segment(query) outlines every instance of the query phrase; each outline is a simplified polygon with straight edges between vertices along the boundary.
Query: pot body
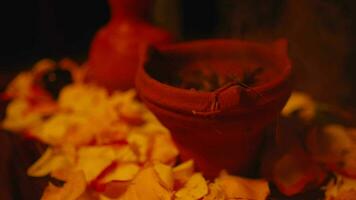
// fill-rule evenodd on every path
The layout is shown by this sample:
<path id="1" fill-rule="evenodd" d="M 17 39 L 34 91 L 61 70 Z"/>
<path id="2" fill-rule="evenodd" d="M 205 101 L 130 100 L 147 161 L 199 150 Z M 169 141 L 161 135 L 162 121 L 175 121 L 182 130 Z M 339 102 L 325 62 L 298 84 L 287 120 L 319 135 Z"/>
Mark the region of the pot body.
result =
<path id="1" fill-rule="evenodd" d="M 95 36 L 93 40 L 89 51 L 88 68 L 88 79 L 97 83 L 111 90 L 117 89 L 124 90 L 134 87 L 134 80 L 139 64 L 140 53 L 144 52 L 147 45 L 165 43 L 170 42 L 172 38 L 170 34 L 163 30 L 153 26 L 145 20 L 151 4 L 151 0 L 136 0 L 132 1 L 126 0 L 109 0 L 112 16 L 108 24 L 100 29 Z"/>
<path id="2" fill-rule="evenodd" d="M 215 177 L 221 170 L 225 169 L 232 173 L 242 175 L 248 175 L 254 170 L 264 137 L 263 130 L 276 120 L 291 92 L 291 85 L 289 80 L 290 72 L 290 63 L 286 52 L 287 48 L 285 40 L 269 44 L 260 44 L 251 42 L 231 40 L 210 40 L 196 42 L 157 47 L 159 52 L 165 58 L 157 59 L 149 57 L 139 70 L 136 81 L 136 87 L 143 101 L 162 123 L 170 130 L 184 160 L 194 158 L 198 168 L 204 172 L 206 177 Z M 168 66 L 177 64 L 183 69 L 194 67 L 203 61 L 203 67 L 214 62 L 216 73 L 240 73 L 242 62 L 248 68 L 255 65 L 255 60 L 260 65 L 265 64 L 266 71 L 264 81 L 254 87 L 245 88 L 238 85 L 234 85 L 211 92 L 204 92 L 178 88 L 165 83 L 151 71 L 175 71 L 177 66 Z M 161 76 L 165 76 L 164 73 L 157 73 Z M 169 56 L 169 61 L 163 61 Z"/>

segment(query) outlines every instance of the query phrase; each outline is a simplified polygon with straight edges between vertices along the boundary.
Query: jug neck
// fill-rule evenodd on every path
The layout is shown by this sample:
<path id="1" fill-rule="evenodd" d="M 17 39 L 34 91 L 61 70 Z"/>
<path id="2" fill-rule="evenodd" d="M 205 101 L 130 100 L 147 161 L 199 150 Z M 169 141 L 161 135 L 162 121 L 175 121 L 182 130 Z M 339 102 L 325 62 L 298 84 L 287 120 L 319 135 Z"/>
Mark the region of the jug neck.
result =
<path id="1" fill-rule="evenodd" d="M 108 0 L 110 6 L 112 19 L 115 20 L 127 20 L 142 21 L 146 21 L 150 14 L 152 4 L 153 0 Z"/>

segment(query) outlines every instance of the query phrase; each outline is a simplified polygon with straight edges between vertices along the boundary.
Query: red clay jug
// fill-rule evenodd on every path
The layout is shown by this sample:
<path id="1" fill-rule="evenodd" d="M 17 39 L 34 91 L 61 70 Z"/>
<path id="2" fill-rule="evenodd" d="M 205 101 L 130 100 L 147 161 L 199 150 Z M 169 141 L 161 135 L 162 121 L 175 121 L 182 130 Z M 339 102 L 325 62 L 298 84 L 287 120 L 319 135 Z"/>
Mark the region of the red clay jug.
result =
<path id="1" fill-rule="evenodd" d="M 143 52 L 148 44 L 158 44 L 170 42 L 172 38 L 170 34 L 163 30 L 155 27 L 149 24 L 146 19 L 149 14 L 150 7 L 152 3 L 152 0 L 109 0 L 111 11 L 111 19 L 107 25 L 100 29 L 94 38 L 89 51 L 88 68 L 88 79 L 106 87 L 111 90 L 116 89 L 125 90 L 134 87 L 134 80 L 139 64 L 140 53 Z"/>
<path id="2" fill-rule="evenodd" d="M 287 41 L 281 40 L 266 44 L 235 40 L 206 40 L 171 45 L 157 46 L 155 51 L 148 56 L 140 67 L 136 79 L 136 87 L 142 100 L 163 124 L 170 130 L 184 160 L 193 158 L 197 164 L 198 168 L 208 177 L 215 177 L 223 168 L 232 173 L 243 175 L 248 175 L 255 165 L 263 139 L 263 129 L 275 121 L 288 98 L 291 91 L 290 77 L 291 67 L 287 52 Z M 220 75 L 239 74 L 257 66 L 263 67 L 263 72 L 260 76 L 260 80 L 256 85 L 249 87 L 235 83 L 226 85 L 211 92 L 207 92 L 180 88 L 171 84 L 175 74 L 194 68 L 203 69 L 208 67 Z"/>

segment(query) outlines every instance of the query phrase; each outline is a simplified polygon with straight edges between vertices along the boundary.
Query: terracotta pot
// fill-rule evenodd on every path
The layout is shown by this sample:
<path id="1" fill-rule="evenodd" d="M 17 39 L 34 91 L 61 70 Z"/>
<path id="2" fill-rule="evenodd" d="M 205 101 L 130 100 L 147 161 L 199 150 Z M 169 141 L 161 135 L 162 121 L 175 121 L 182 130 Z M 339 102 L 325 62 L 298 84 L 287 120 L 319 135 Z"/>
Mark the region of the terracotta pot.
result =
<path id="1" fill-rule="evenodd" d="M 203 171 L 207 177 L 214 177 L 221 169 L 226 169 L 230 172 L 241 175 L 247 175 L 255 165 L 263 137 L 263 129 L 275 121 L 291 92 L 290 76 L 291 68 L 287 53 L 287 41 L 281 40 L 266 44 L 235 40 L 207 40 L 161 46 L 156 47 L 157 53 L 150 54 L 139 69 L 136 79 L 136 87 L 142 100 L 157 117 L 171 132 L 183 159 L 194 159 L 199 169 Z M 264 71 L 260 76 L 260 80 L 254 87 L 243 87 L 237 84 L 232 84 L 211 92 L 205 92 L 179 88 L 167 83 L 177 73 L 196 68 L 210 68 L 220 75 L 235 74 L 239 75 L 245 70 L 249 70 L 258 66 L 262 67 Z"/>
<path id="2" fill-rule="evenodd" d="M 152 26 L 146 19 L 149 12 L 153 0 L 109 0 L 111 11 L 111 18 L 108 24 L 101 28 L 95 36 L 92 43 L 89 51 L 88 68 L 88 79 L 97 83 L 111 90 L 119 89 L 124 90 L 134 87 L 134 80 L 139 64 L 139 60 L 141 53 L 145 50 L 147 45 L 167 43 L 172 39 L 171 35 L 162 29 Z"/>

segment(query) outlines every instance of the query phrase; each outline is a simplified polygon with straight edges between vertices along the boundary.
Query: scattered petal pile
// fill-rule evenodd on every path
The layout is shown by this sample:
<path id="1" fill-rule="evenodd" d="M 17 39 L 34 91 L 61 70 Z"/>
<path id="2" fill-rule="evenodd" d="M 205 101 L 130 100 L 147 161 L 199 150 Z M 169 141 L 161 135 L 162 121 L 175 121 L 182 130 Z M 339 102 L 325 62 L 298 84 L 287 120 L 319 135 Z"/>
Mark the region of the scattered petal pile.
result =
<path id="1" fill-rule="evenodd" d="M 349 200 L 356 199 L 356 195 L 351 198 L 345 198 L 341 197 L 343 192 L 335 192 L 342 188 L 346 187 L 348 192 L 355 191 L 356 186 L 351 178 L 356 178 L 356 133 L 355 122 L 353 117 L 338 108 L 316 102 L 306 94 L 294 92 L 282 112 L 279 127 L 276 134 L 276 139 L 269 141 L 264 155 L 262 161 L 261 174 L 269 180 L 274 183 L 283 194 L 290 196 L 312 189 L 318 188 L 327 181 L 328 175 L 333 174 L 338 178 L 331 178 L 329 185 L 326 188 L 326 199 L 345 199 Z M 349 183 L 339 180 L 350 180 Z"/>
<path id="2" fill-rule="evenodd" d="M 182 200 L 214 200 L 245 199 L 264 200 L 270 194 L 267 182 L 263 180 L 252 180 L 229 175 L 225 171 L 213 181 L 206 180 L 202 174 L 194 170 L 194 161 L 190 160 L 177 165 L 177 157 L 179 153 L 173 142 L 167 129 L 162 126 L 158 121 L 135 97 L 135 91 L 117 92 L 109 93 L 102 88 L 84 81 L 85 68 L 79 68 L 71 60 L 64 60 L 58 63 L 48 60 L 41 60 L 31 71 L 20 73 L 7 88 L 6 95 L 12 99 L 6 110 L 6 117 L 2 123 L 2 127 L 49 145 L 47 149 L 39 160 L 28 169 L 28 175 L 36 177 L 40 177 L 48 175 L 63 182 L 60 186 L 49 183 L 43 194 L 42 199 L 47 200 L 61 199 L 66 200 L 108 200 L 112 199 L 129 200 L 169 200 L 173 199 Z M 60 73 L 53 82 L 47 72 L 54 74 L 59 71 L 63 74 L 66 69 L 71 73 L 71 78 L 66 76 L 66 82 L 60 80 Z M 53 88 L 61 87 L 57 96 L 44 85 L 42 79 L 45 73 Z M 66 84 L 72 79 L 72 83 Z"/>

